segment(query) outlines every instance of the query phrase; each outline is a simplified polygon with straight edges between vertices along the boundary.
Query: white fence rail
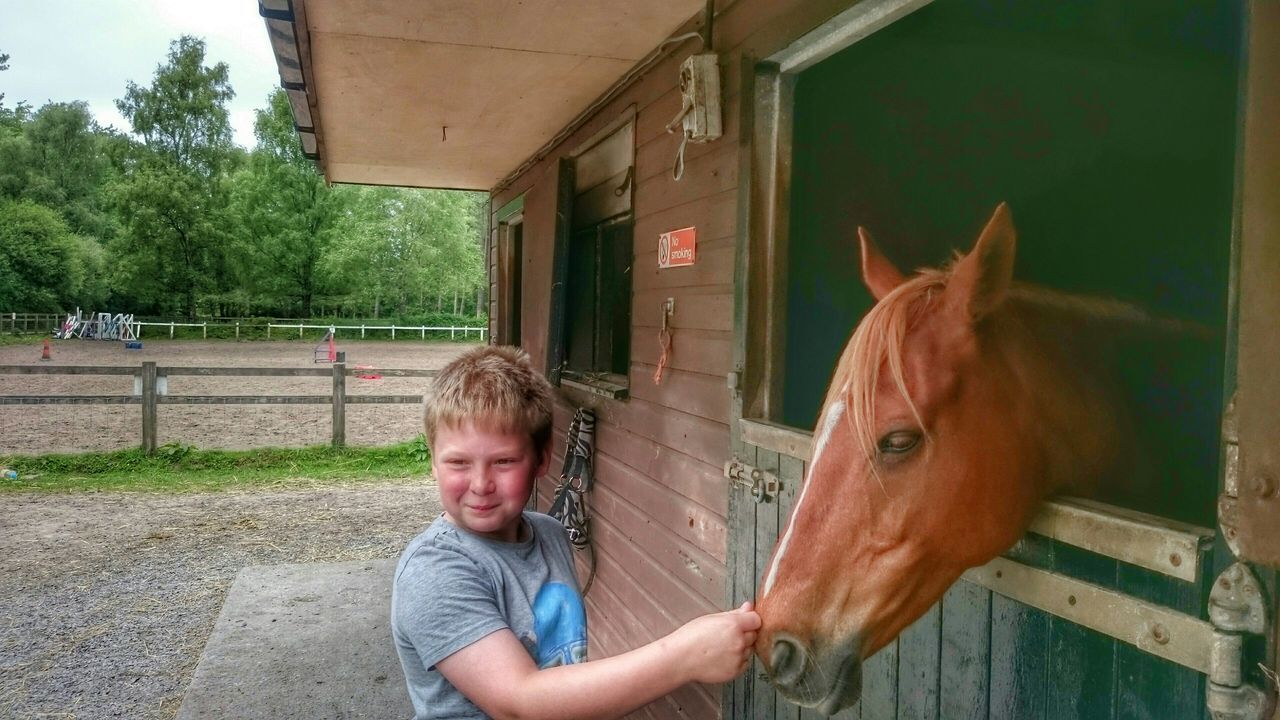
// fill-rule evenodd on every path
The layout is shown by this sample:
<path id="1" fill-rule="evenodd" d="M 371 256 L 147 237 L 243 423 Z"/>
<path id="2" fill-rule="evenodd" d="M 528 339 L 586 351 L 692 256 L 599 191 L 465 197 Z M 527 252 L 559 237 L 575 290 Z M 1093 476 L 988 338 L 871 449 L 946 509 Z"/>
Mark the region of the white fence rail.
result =
<path id="1" fill-rule="evenodd" d="M 444 326 L 368 325 L 339 325 L 296 323 L 266 323 L 267 338 L 271 338 L 273 330 L 296 330 L 300 340 L 306 329 L 326 330 L 345 331 L 360 331 L 360 339 L 365 339 L 368 332 L 375 331 L 390 332 L 391 339 L 396 339 L 397 333 L 417 333 L 424 341 L 429 333 L 449 333 L 450 339 L 456 339 L 460 334 L 465 340 L 475 333 L 482 343 L 487 337 L 488 327 Z M 2 313 L 0 317 L 0 332 L 43 332 L 58 328 L 63 320 L 62 316 L 52 314 Z M 141 339 L 143 327 L 168 329 L 168 338 L 173 339 L 177 328 L 201 328 L 202 338 L 208 338 L 208 328 L 234 328 L 235 339 L 240 339 L 241 322 L 153 322 L 136 320 L 130 323 L 134 337 Z M 242 323 L 246 329 L 264 327 L 263 323 Z"/>
<path id="2" fill-rule="evenodd" d="M 366 331 L 390 331 L 392 340 L 395 339 L 397 331 L 419 332 L 424 340 L 427 332 L 450 332 L 450 339 L 455 339 L 460 332 L 465 340 L 471 332 L 476 332 L 480 340 L 484 341 L 487 331 L 486 327 L 414 326 L 388 325 L 384 326 L 366 325 L 317 325 L 301 324 L 267 324 L 268 332 L 266 337 L 270 338 L 272 328 L 289 329 L 297 329 L 299 338 L 302 338 L 304 329 L 335 330 L 335 337 L 338 330 L 359 330 L 361 339 L 366 338 Z"/>

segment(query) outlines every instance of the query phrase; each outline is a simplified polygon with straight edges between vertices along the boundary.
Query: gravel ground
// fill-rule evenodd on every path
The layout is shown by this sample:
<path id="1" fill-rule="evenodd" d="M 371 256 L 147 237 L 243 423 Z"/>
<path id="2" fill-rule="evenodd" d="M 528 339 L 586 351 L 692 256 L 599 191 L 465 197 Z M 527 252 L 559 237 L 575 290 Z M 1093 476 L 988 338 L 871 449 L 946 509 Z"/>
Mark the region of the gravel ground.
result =
<path id="1" fill-rule="evenodd" d="M 441 511 L 434 483 L 419 480 L 177 495 L 114 493 L 0 495 L 0 680 L 0 717 L 20 719 L 173 718 L 236 573 L 246 565 L 392 558 Z"/>

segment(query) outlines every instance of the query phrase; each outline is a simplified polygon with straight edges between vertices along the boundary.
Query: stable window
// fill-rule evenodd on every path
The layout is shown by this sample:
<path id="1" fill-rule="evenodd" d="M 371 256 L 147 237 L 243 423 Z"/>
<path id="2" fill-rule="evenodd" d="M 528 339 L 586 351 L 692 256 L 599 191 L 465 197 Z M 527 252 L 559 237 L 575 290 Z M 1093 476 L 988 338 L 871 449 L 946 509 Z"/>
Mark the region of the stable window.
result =
<path id="1" fill-rule="evenodd" d="M 778 177 L 758 183 L 752 199 L 753 280 L 774 290 L 758 300 L 762 322 L 748 323 L 743 416 L 791 428 L 813 428 L 833 369 L 855 325 L 873 303 L 861 280 L 857 228 L 869 229 L 885 255 L 904 271 L 944 264 L 955 250 L 967 251 L 997 203 L 1009 203 L 1019 232 L 1015 279 L 1074 293 L 1130 301 L 1160 316 L 1185 319 L 1218 334 L 1225 332 L 1233 193 L 1240 15 L 1238 6 L 1211 0 L 1176 6 L 1093 2 L 1059 5 L 1049 14 L 1036 2 L 1008 3 L 997 12 L 980 0 L 928 4 L 909 1 L 879 3 L 901 19 L 829 54 L 834 43 L 800 43 L 795 54 L 758 65 L 753 80 L 758 103 L 754 131 L 760 167 Z M 1153 369 L 1127 371 L 1125 389 L 1141 403 L 1143 440 L 1166 451 L 1159 475 L 1186 500 L 1177 519 L 1212 525 L 1224 359 L 1210 346 L 1206 355 L 1164 359 Z"/>
<path id="2" fill-rule="evenodd" d="M 633 257 L 633 195 L 634 123 L 630 117 L 585 144 L 581 151 L 562 161 L 557 236 L 555 292 L 550 364 L 553 381 L 612 397 L 626 397 L 630 356 L 631 281 Z"/>

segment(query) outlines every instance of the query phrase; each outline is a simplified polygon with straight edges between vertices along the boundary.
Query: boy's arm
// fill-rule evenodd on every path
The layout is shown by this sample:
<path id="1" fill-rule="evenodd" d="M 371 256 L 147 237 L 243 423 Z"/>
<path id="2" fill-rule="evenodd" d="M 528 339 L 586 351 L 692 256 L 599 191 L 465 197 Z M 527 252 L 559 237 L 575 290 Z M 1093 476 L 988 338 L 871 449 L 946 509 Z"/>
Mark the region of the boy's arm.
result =
<path id="1" fill-rule="evenodd" d="M 748 602 L 737 610 L 699 617 L 666 636 L 630 652 L 600 660 L 539 670 L 522 644 L 509 630 L 495 632 L 440 661 L 436 666 L 446 679 L 495 720 L 518 719 L 590 720 L 619 717 L 691 682 L 717 683 L 728 681 L 743 671 L 750 657 L 760 619 Z"/>

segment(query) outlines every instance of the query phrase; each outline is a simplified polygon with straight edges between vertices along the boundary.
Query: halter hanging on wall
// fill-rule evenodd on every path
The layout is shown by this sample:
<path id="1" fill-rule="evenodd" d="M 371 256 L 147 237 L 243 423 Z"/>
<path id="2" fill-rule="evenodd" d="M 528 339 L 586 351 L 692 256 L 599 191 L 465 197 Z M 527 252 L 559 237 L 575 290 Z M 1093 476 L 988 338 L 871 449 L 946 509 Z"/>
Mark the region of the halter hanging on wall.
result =
<path id="1" fill-rule="evenodd" d="M 566 530 L 570 542 L 576 549 L 588 551 L 590 570 L 583 588 L 584 595 L 588 592 L 594 579 L 596 563 L 594 547 L 590 541 L 588 508 L 585 500 L 593 482 L 594 432 L 595 419 L 592 410 L 578 409 L 567 431 L 564 463 L 548 514 L 560 521 Z"/>

